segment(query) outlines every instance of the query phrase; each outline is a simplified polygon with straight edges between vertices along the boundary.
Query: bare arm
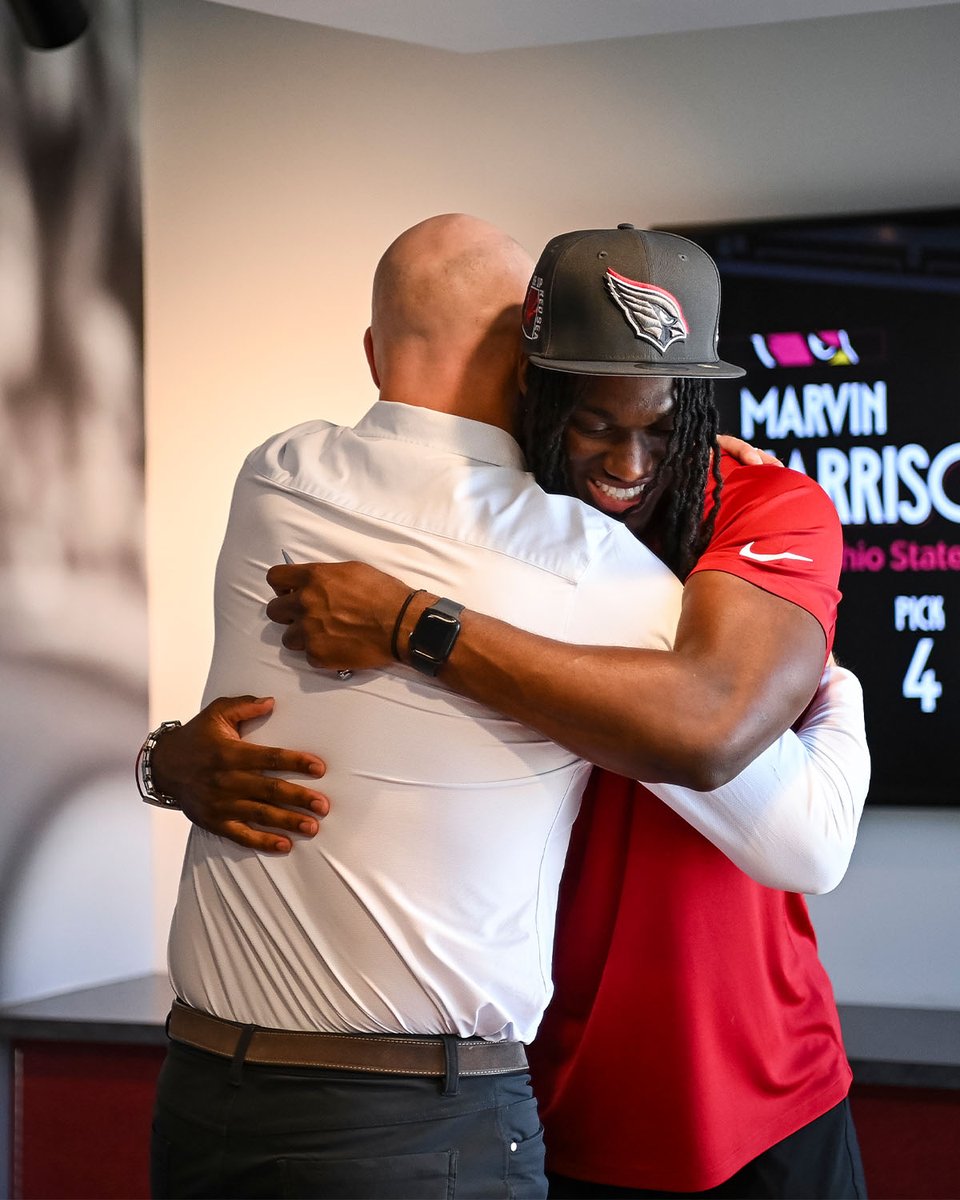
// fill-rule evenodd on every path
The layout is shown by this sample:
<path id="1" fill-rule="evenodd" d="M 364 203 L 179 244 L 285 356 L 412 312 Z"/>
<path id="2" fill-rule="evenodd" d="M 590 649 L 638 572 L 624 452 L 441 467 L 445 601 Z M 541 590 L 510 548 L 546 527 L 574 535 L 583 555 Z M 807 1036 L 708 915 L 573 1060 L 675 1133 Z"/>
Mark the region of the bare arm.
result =
<path id="1" fill-rule="evenodd" d="M 732 778 L 798 718 L 816 689 L 826 651 L 821 625 L 804 610 L 731 575 L 710 571 L 695 575 L 687 584 L 673 653 L 571 646 L 541 638 L 533 644 L 526 635 L 487 618 L 468 621 L 443 677 L 451 686 L 530 725 L 594 763 L 632 778 L 677 783 L 701 789 L 714 788 Z"/>
<path id="2" fill-rule="evenodd" d="M 464 612 L 460 637 L 440 677 L 451 688 L 535 729 L 592 762 L 631 777 L 707 789 L 728 781 L 797 719 L 816 690 L 824 658 L 825 640 L 821 625 L 807 611 L 724 572 L 704 571 L 687 582 L 674 652 L 571 645 L 531 634 L 479 613 Z M 268 616 L 288 626 L 283 639 L 287 648 L 304 651 L 313 666 L 364 668 L 389 664 L 392 627 L 408 589 L 398 581 L 361 563 L 273 567 L 267 577 L 279 595 L 268 605 Z M 425 592 L 408 605 L 396 644 L 403 650 L 417 618 L 434 598 Z"/>

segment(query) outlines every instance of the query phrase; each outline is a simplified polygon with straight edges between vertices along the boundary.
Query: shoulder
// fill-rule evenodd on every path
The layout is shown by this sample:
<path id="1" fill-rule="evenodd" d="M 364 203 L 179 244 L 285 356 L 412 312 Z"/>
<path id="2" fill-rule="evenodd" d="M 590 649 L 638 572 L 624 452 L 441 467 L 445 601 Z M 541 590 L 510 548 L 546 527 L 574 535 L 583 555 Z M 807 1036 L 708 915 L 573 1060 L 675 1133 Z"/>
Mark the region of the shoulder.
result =
<path id="1" fill-rule="evenodd" d="M 281 460 L 285 453 L 297 451 L 299 447 L 327 439 L 343 428 L 323 420 L 311 420 L 272 435 L 249 453 L 246 460 L 248 464 L 272 463 Z"/>
<path id="2" fill-rule="evenodd" d="M 838 587 L 843 551 L 842 527 L 834 505 L 818 483 L 800 472 L 773 466 L 739 466 L 723 469 L 724 481 L 718 513 L 709 543 L 692 573 L 713 569 L 726 572 L 808 610 L 822 623 L 830 645 L 840 595 Z"/>
<path id="3" fill-rule="evenodd" d="M 819 483 L 804 474 L 785 467 L 734 465 L 732 469 L 724 469 L 719 508 L 707 554 L 729 545 L 740 546 L 760 538 L 809 543 L 813 538 L 821 549 L 832 547 L 837 556 L 842 551 L 842 528 L 835 506 Z M 785 544 L 784 549 L 799 549 Z"/>
<path id="4" fill-rule="evenodd" d="M 721 457 L 721 471 L 725 495 L 728 488 L 732 492 L 746 491 L 751 493 L 776 495 L 786 493 L 795 493 L 799 495 L 821 496 L 830 504 L 829 498 L 821 486 L 808 475 L 785 466 L 769 465 L 743 465 L 724 453 Z"/>
<path id="5" fill-rule="evenodd" d="M 239 477 L 258 477 L 282 482 L 314 472 L 321 453 L 329 453 L 329 447 L 343 435 L 351 432 L 348 427 L 339 426 L 324 420 L 311 420 L 272 435 L 248 453 Z"/>
<path id="6" fill-rule="evenodd" d="M 723 455 L 721 470 L 723 481 L 718 522 L 728 522 L 748 508 L 755 516 L 762 513 L 791 514 L 793 520 L 803 520 L 806 525 L 811 521 L 821 521 L 828 527 L 839 530 L 840 524 L 836 509 L 826 492 L 817 481 L 802 473 L 786 467 L 741 465 Z"/>

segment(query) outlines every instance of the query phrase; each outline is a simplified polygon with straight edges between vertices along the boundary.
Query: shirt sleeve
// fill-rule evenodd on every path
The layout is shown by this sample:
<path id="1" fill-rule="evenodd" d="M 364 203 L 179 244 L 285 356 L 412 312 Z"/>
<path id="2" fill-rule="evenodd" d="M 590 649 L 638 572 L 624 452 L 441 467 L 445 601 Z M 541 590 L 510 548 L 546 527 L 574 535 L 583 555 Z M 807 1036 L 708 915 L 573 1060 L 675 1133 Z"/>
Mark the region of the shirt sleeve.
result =
<path id="1" fill-rule="evenodd" d="M 707 793 L 665 784 L 645 784 L 648 789 L 708 839 L 748 875 L 761 884 L 786 891 L 819 894 L 832 890 L 842 879 L 850 860 L 869 784 L 870 762 L 865 730 L 862 689 L 854 674 L 832 663 L 826 668 L 817 692 L 796 731 L 789 730 L 730 783 Z"/>
<path id="2" fill-rule="evenodd" d="M 848 866 L 869 784 L 870 762 L 864 723 L 862 688 L 853 673 L 829 664 L 817 692 L 796 730 L 789 730 L 730 783 L 708 793 L 662 784 L 646 786 L 759 883 L 784 890 L 816 894 L 836 888 Z M 739 466 L 726 457 L 723 462 L 724 484 L 713 535 L 694 571 L 722 570 L 808 610 L 823 626 L 829 649 L 832 645 L 840 594 L 837 584 L 842 563 L 842 529 L 833 503 L 815 480 L 786 468 Z"/>
<path id="3" fill-rule="evenodd" d="M 810 612 L 824 628 L 828 652 L 832 645 L 840 593 L 837 587 L 843 552 L 842 529 L 834 505 L 818 483 L 798 471 L 770 466 L 738 466 L 725 458 L 721 501 L 711 541 L 691 574 L 706 570 L 719 570 L 739 577 Z"/>

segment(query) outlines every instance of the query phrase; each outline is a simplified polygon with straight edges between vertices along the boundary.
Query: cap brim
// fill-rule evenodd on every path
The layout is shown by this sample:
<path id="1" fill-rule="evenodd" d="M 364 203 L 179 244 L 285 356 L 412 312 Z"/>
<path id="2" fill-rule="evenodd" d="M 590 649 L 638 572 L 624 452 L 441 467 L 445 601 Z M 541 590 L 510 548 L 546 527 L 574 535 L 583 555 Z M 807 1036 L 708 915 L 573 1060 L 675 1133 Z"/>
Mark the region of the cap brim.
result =
<path id="1" fill-rule="evenodd" d="M 546 359 L 538 355 L 528 354 L 529 361 L 544 369 L 564 373 L 645 377 L 688 377 L 718 379 L 732 379 L 746 375 L 745 369 L 720 360 L 715 363 L 652 363 L 640 361 L 603 361 Z"/>

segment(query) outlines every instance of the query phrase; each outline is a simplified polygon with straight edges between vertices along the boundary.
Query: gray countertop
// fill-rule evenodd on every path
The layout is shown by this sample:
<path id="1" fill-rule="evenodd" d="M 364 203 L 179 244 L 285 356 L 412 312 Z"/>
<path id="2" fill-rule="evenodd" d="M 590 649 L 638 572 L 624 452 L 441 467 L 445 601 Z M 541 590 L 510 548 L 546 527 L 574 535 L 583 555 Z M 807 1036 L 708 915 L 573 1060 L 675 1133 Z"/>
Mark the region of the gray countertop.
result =
<path id="1" fill-rule="evenodd" d="M 839 1005 L 845 1043 L 857 1082 L 898 1085 L 960 1088 L 960 1011 L 864 1005 Z M 0 1038 L 63 1040 L 164 1045 L 164 1023 L 173 995 L 165 975 L 157 973 L 0 1008 Z"/>
<path id="2" fill-rule="evenodd" d="M 166 975 L 158 973 L 59 994 L 18 1004 L 0 1007 L 0 1037 L 4 1038 L 133 1043 L 164 1045 L 166 1041 L 164 1025 L 171 1005 L 173 994 Z"/>
<path id="3" fill-rule="evenodd" d="M 857 1083 L 905 1086 L 960 1088 L 960 1010 L 863 1005 L 839 1005 L 845 1045 Z"/>

